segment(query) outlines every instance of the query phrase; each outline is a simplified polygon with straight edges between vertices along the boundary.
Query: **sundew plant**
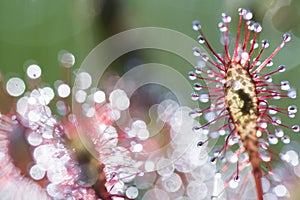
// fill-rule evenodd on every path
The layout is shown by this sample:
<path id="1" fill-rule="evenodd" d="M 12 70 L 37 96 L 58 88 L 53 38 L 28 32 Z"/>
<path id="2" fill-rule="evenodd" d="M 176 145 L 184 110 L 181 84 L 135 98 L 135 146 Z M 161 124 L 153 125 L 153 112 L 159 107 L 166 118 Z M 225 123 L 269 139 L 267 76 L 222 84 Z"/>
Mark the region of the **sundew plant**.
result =
<path id="1" fill-rule="evenodd" d="M 286 79 L 278 83 L 273 83 L 272 79 L 272 75 L 278 74 L 284 72 L 287 66 L 281 65 L 271 71 L 264 70 L 273 66 L 273 59 L 286 45 L 291 40 L 291 36 L 287 33 L 283 35 L 282 41 L 273 51 L 270 55 L 265 56 L 263 51 L 271 45 L 267 40 L 258 41 L 259 34 L 262 30 L 260 23 L 252 21 L 253 13 L 246 9 L 241 8 L 238 10 L 239 18 L 237 32 L 234 39 L 230 39 L 229 34 L 229 25 L 231 21 L 231 17 L 226 13 L 222 13 L 222 21 L 218 25 L 224 50 L 222 54 L 217 53 L 210 44 L 198 20 L 193 22 L 193 29 L 199 33 L 198 39 L 199 43 L 203 45 L 210 51 L 212 55 L 207 54 L 197 47 L 194 48 L 194 55 L 199 57 L 199 64 L 195 67 L 195 71 L 189 73 L 190 80 L 199 80 L 194 85 L 195 92 L 192 95 L 192 99 L 204 103 L 210 101 L 211 104 L 207 107 L 195 109 L 190 115 L 197 117 L 204 116 L 207 121 L 204 125 L 194 127 L 194 131 L 205 131 L 209 136 L 207 140 L 198 142 L 198 146 L 202 146 L 211 140 L 220 137 L 225 137 L 222 147 L 214 152 L 214 156 L 211 159 L 212 162 L 224 162 L 224 169 L 226 174 L 226 166 L 230 164 L 236 165 L 236 171 L 228 180 L 229 187 L 237 187 L 240 177 L 240 171 L 250 164 L 256 187 L 257 199 L 262 200 L 264 196 L 262 177 L 267 177 L 271 179 L 273 173 L 271 163 L 274 152 L 272 147 L 280 141 L 287 144 L 291 141 L 285 133 L 292 132 L 299 133 L 299 125 L 288 126 L 280 120 L 279 115 L 285 115 L 292 119 L 294 118 L 298 108 L 294 104 L 287 107 L 278 107 L 270 101 L 285 98 L 296 99 L 296 91 Z M 235 149 L 233 154 L 227 155 L 227 150 Z M 223 122 L 220 126 L 219 120 Z M 232 45 L 233 49 L 229 49 Z"/>

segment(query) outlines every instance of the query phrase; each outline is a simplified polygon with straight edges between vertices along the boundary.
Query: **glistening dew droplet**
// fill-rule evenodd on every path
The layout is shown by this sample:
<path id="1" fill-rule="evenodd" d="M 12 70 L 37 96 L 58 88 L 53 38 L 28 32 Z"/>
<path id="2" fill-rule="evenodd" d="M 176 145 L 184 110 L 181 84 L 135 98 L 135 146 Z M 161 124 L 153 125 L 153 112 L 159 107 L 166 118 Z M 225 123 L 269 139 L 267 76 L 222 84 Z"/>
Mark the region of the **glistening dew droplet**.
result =
<path id="1" fill-rule="evenodd" d="M 29 66 L 28 65 L 27 72 L 27 76 L 31 79 L 36 79 L 40 77 L 42 73 L 41 69 L 38 65 L 34 64 L 33 64 Z"/>
<path id="2" fill-rule="evenodd" d="M 62 52 L 57 56 L 59 56 L 59 60 L 60 64 L 64 67 L 69 68 L 73 67 L 75 63 L 75 56 L 71 53 L 63 51 L 64 52 Z"/>
<path id="3" fill-rule="evenodd" d="M 15 77 L 11 78 L 7 81 L 6 86 L 6 90 L 8 94 L 14 97 L 17 97 L 22 95 L 25 91 L 25 84 L 23 80 L 19 78 Z"/>

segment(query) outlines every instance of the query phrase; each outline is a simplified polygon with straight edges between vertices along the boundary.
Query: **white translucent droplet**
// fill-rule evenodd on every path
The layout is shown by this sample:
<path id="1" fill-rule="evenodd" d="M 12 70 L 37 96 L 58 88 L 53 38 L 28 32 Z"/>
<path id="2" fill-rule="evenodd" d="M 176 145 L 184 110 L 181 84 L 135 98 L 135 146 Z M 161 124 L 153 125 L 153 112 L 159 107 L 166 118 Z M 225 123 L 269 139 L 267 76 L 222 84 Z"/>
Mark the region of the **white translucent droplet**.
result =
<path id="1" fill-rule="evenodd" d="M 201 52 L 199 48 L 200 47 L 194 47 L 193 50 L 193 54 L 198 57 L 199 56 L 201 56 Z"/>
<path id="2" fill-rule="evenodd" d="M 75 59 L 74 55 L 68 52 L 64 52 L 66 53 L 61 53 L 63 54 L 59 55 L 59 61 L 63 67 L 69 68 L 73 67 L 75 63 Z"/>
<path id="3" fill-rule="evenodd" d="M 125 110 L 129 107 L 130 103 L 129 99 L 127 97 L 123 96 L 124 97 L 121 97 L 118 99 L 116 103 L 116 107 L 120 110 Z"/>
<path id="4" fill-rule="evenodd" d="M 205 38 L 201 35 L 198 36 L 198 41 L 200 44 L 204 44 L 205 42 Z"/>
<path id="5" fill-rule="evenodd" d="M 46 139 L 52 139 L 53 137 L 53 129 L 46 126 L 46 128 L 45 126 L 42 130 L 42 137 Z"/>
<path id="6" fill-rule="evenodd" d="M 285 65 L 280 65 L 278 68 L 279 73 L 280 72 L 284 72 L 286 69 Z"/>
<path id="7" fill-rule="evenodd" d="M 34 64 L 30 65 L 27 69 L 27 76 L 31 79 L 36 79 L 40 77 L 42 73 L 41 69 L 38 65 Z"/>
<path id="8" fill-rule="evenodd" d="M 259 130 L 257 130 L 256 135 L 257 137 L 261 137 L 262 136 L 262 132 Z"/>
<path id="9" fill-rule="evenodd" d="M 266 76 L 265 79 L 267 82 L 271 83 L 273 80 L 271 76 Z"/>
<path id="10" fill-rule="evenodd" d="M 278 111 L 277 111 L 275 106 L 269 106 L 269 114 L 273 115 L 277 114 Z"/>
<path id="11" fill-rule="evenodd" d="M 146 129 L 142 129 L 137 132 L 137 137 L 141 140 L 145 140 L 149 138 L 150 134 L 148 130 Z"/>
<path id="12" fill-rule="evenodd" d="M 62 84 L 58 86 L 57 91 L 58 94 L 61 98 L 65 98 L 69 96 L 71 91 L 70 86 L 66 84 Z"/>
<path id="13" fill-rule="evenodd" d="M 229 187 L 233 189 L 237 188 L 239 184 L 237 180 L 236 182 L 234 179 L 231 179 L 229 182 Z"/>
<path id="14" fill-rule="evenodd" d="M 202 103 L 207 103 L 209 100 L 209 95 L 207 94 L 201 94 L 199 98 L 199 101 L 204 102 Z"/>
<path id="15" fill-rule="evenodd" d="M 47 172 L 47 176 L 50 182 L 51 181 L 53 183 L 58 184 L 69 178 L 70 178 L 68 172 L 64 166 L 65 165 L 61 162 L 57 160 L 58 161 L 54 163 L 49 166 Z"/>
<path id="16" fill-rule="evenodd" d="M 281 139 L 284 144 L 289 144 L 290 142 L 290 138 L 287 136 L 283 136 Z"/>
<path id="17" fill-rule="evenodd" d="M 276 137 L 272 135 L 268 137 L 268 140 L 270 144 L 277 144 L 278 142 L 278 138 L 276 138 Z"/>
<path id="18" fill-rule="evenodd" d="M 43 89 L 42 87 L 41 95 L 42 93 L 43 97 L 46 101 L 46 102 L 50 102 L 54 97 L 55 95 L 53 89 L 49 87 L 44 87 Z"/>
<path id="19" fill-rule="evenodd" d="M 127 129 L 127 135 L 131 138 L 136 137 L 136 133 L 137 134 L 135 129 Z"/>
<path id="20" fill-rule="evenodd" d="M 220 32 L 224 32 L 228 30 L 227 26 L 222 22 L 221 21 L 218 25 Z"/>
<path id="21" fill-rule="evenodd" d="M 241 54 L 241 58 L 245 61 L 249 59 L 249 56 L 248 52 L 242 52 Z"/>
<path id="22" fill-rule="evenodd" d="M 28 115 L 28 120 L 29 120 L 33 122 L 38 122 L 39 121 L 41 117 L 41 113 L 39 111 L 33 110 L 29 112 Z"/>
<path id="23" fill-rule="evenodd" d="M 275 132 L 276 137 L 280 138 L 284 136 L 284 133 L 282 129 L 276 129 Z"/>
<path id="24" fill-rule="evenodd" d="M 41 180 L 45 175 L 45 171 L 41 169 L 38 165 L 33 165 L 30 169 L 29 173 L 31 177 L 32 178 L 36 180 Z"/>
<path id="25" fill-rule="evenodd" d="M 209 60 L 209 55 L 205 53 L 204 54 L 203 52 L 202 57 L 201 59 L 206 62 Z M 221 57 L 222 57 L 222 55 L 218 55 Z M 200 50 L 200 49 L 199 48 L 199 50 Z"/>
<path id="26" fill-rule="evenodd" d="M 106 99 L 105 94 L 103 91 L 96 91 L 93 96 L 93 98 L 96 104 L 97 103 L 103 103 L 105 100 Z"/>
<path id="27" fill-rule="evenodd" d="M 293 124 L 292 129 L 294 132 L 299 132 L 300 128 L 299 125 L 294 125 Z"/>
<path id="28" fill-rule="evenodd" d="M 277 186 L 273 188 L 273 192 L 279 197 L 284 197 L 287 193 L 287 188 L 283 185 L 277 185 Z"/>
<path id="29" fill-rule="evenodd" d="M 296 115 L 293 113 L 288 113 L 289 118 L 295 118 Z"/>
<path id="30" fill-rule="evenodd" d="M 266 66 L 270 67 L 273 66 L 273 61 L 271 59 L 267 64 Z"/>
<path id="31" fill-rule="evenodd" d="M 15 77 L 14 78 L 10 78 L 6 84 L 6 90 L 10 96 L 17 97 L 23 94 L 25 90 L 25 84 L 23 80 L 19 78 Z"/>
<path id="32" fill-rule="evenodd" d="M 33 105 L 35 105 L 37 103 L 37 99 L 33 97 L 29 97 L 28 100 L 28 104 Z"/>
<path id="33" fill-rule="evenodd" d="M 271 160 L 271 156 L 269 152 L 261 152 L 260 155 L 261 160 L 265 162 L 270 162 Z"/>
<path id="34" fill-rule="evenodd" d="M 231 16 L 227 15 L 229 14 L 223 13 L 222 14 L 222 21 L 225 23 L 230 23 L 231 21 Z"/>
<path id="35" fill-rule="evenodd" d="M 36 162 L 40 167 L 42 169 L 47 170 L 49 166 L 49 160 L 53 159 L 52 158 L 52 154 L 55 152 L 55 148 L 54 145 L 50 144 L 44 144 L 39 146 L 34 149 L 33 156 L 36 161 Z"/>
<path id="36" fill-rule="evenodd" d="M 86 116 L 90 118 L 94 116 L 96 111 L 95 112 L 95 108 L 93 107 L 89 107 L 91 108 L 88 108 L 85 114 Z"/>
<path id="37" fill-rule="evenodd" d="M 43 139 L 40 134 L 39 134 L 35 132 L 31 132 L 28 136 L 27 139 L 28 143 L 33 146 L 37 146 L 41 144 L 43 140 Z"/>
<path id="38" fill-rule="evenodd" d="M 201 26 L 199 21 L 198 22 L 197 20 L 193 21 L 192 25 L 193 23 L 192 29 L 193 27 L 193 30 L 197 31 L 201 29 Z"/>
<path id="39" fill-rule="evenodd" d="M 18 98 L 17 105 L 17 111 L 21 116 L 25 116 L 26 112 L 27 112 L 28 104 L 28 97 L 23 97 L 19 99 Z"/>
<path id="40" fill-rule="evenodd" d="M 83 90 L 78 90 L 77 92 L 76 90 L 75 97 L 75 98 L 78 103 L 82 103 L 85 102 L 87 95 L 87 93 Z"/>
<path id="41" fill-rule="evenodd" d="M 264 48 L 268 48 L 269 46 L 269 42 L 266 40 L 262 40 L 262 47 Z"/>
<path id="42" fill-rule="evenodd" d="M 194 84 L 193 88 L 197 91 L 201 90 L 203 87 L 200 83 L 194 83 Z"/>
<path id="43" fill-rule="evenodd" d="M 115 121 L 120 119 L 121 115 L 120 111 L 116 109 L 114 109 L 110 111 L 110 116 L 114 121 L 115 119 Z"/>
<path id="44" fill-rule="evenodd" d="M 188 196 L 192 199 L 194 199 L 201 200 L 206 198 L 208 194 L 208 189 L 205 183 L 196 181 L 192 181 L 190 182 L 189 182 L 187 187 L 186 190 Z"/>
<path id="45" fill-rule="evenodd" d="M 86 72 L 81 72 L 77 74 L 76 77 L 75 81 L 75 85 L 78 89 L 82 89 L 83 90 L 87 89 L 91 86 L 92 82 L 92 78 L 91 78 L 90 74 L 89 74 Z"/>
<path id="46" fill-rule="evenodd" d="M 293 114 L 297 113 L 297 107 L 294 105 L 290 105 L 292 106 L 288 106 L 288 112 Z"/>
<path id="47" fill-rule="evenodd" d="M 135 128 L 143 129 L 147 128 L 147 126 L 145 122 L 146 121 L 141 120 L 137 120 L 132 123 L 132 127 Z"/>
<path id="48" fill-rule="evenodd" d="M 291 35 L 289 33 L 285 33 L 283 36 L 284 43 L 285 42 L 289 42 L 291 39 Z"/>
<path id="49" fill-rule="evenodd" d="M 297 96 L 296 90 L 293 88 L 291 88 L 288 92 L 288 97 L 293 98 L 291 99 L 295 99 Z"/>
<path id="50" fill-rule="evenodd" d="M 281 81 L 281 90 L 289 90 L 290 89 L 290 85 L 288 81 Z"/>
<path id="51" fill-rule="evenodd" d="M 143 145 L 141 144 L 135 144 L 131 146 L 130 150 L 133 152 L 141 152 L 143 149 Z"/>
<path id="52" fill-rule="evenodd" d="M 192 93 L 191 94 L 191 98 L 193 101 L 197 101 L 199 99 L 200 95 L 198 93 L 194 92 Z"/>
<path id="53" fill-rule="evenodd" d="M 127 188 L 125 193 L 127 197 L 131 199 L 135 199 L 137 197 L 139 193 L 137 188 L 133 186 L 131 186 Z"/>
<path id="54" fill-rule="evenodd" d="M 126 93 L 123 90 L 117 89 L 113 91 L 112 91 L 109 97 L 109 102 L 110 100 L 111 105 L 119 110 L 125 110 L 129 107 L 130 103 L 129 98 L 128 98 Z"/>
<path id="55" fill-rule="evenodd" d="M 257 34 L 258 33 L 262 31 L 262 27 L 259 23 L 255 22 L 257 23 L 254 23 L 254 30 Z"/>
<path id="56" fill-rule="evenodd" d="M 267 123 L 262 123 L 261 122 L 260 127 L 266 129 L 267 127 Z"/>
<path id="57" fill-rule="evenodd" d="M 248 20 L 252 19 L 253 15 L 253 13 L 245 9 L 244 8 L 243 18 L 244 20 Z"/>
<path id="58" fill-rule="evenodd" d="M 151 172 L 155 170 L 155 165 L 153 161 L 146 161 L 145 163 L 145 167 L 144 165 L 146 171 L 149 172 Z"/>
<path id="59" fill-rule="evenodd" d="M 216 118 L 216 114 L 213 112 L 209 112 L 205 113 L 205 116 L 204 117 L 207 122 L 209 122 L 215 119 Z"/>
<path id="60" fill-rule="evenodd" d="M 197 68 L 200 68 L 201 69 L 205 67 L 206 65 L 206 61 L 202 59 L 200 59 L 197 63 Z"/>
<path id="61" fill-rule="evenodd" d="M 253 44 L 254 41 L 252 39 L 250 42 L 253 46 L 254 49 L 257 49 L 259 46 L 258 42 L 255 41 L 254 45 Z"/>
<path id="62" fill-rule="evenodd" d="M 255 22 L 251 20 L 252 21 L 249 21 L 247 22 L 248 30 L 253 31 L 254 30 L 254 26 Z"/>
<path id="63" fill-rule="evenodd" d="M 49 185 L 48 183 L 46 190 L 48 194 L 52 197 L 55 197 L 57 195 L 59 186 L 55 184 L 51 183 Z"/>
<path id="64" fill-rule="evenodd" d="M 231 146 L 238 143 L 240 140 L 240 138 L 238 137 L 230 137 L 228 141 L 228 144 Z"/>
<path id="65" fill-rule="evenodd" d="M 56 104 L 57 110 L 60 115 L 65 115 L 67 113 L 67 109 L 68 109 L 66 104 L 64 103 L 66 102 L 61 101 L 57 101 Z"/>
<path id="66" fill-rule="evenodd" d="M 288 151 L 287 151 L 284 156 L 285 161 L 289 163 L 293 166 L 297 166 L 299 163 L 299 157 L 297 153 L 298 152 L 296 152 L 292 150 Z"/>
<path id="67" fill-rule="evenodd" d="M 230 159 L 231 164 L 232 163 L 236 163 L 238 160 L 238 156 L 235 154 L 231 156 Z"/>
<path id="68" fill-rule="evenodd" d="M 165 177 L 162 178 L 162 184 L 164 188 L 167 192 L 174 192 L 178 191 L 182 184 L 182 181 L 180 177 L 177 173 L 173 173 L 171 176 Z"/>
<path id="69" fill-rule="evenodd" d="M 173 163 L 172 160 L 164 158 L 160 158 L 156 164 L 156 168 L 159 175 L 160 174 L 162 176 L 169 176 L 173 173 L 175 168 Z"/>
<path id="70" fill-rule="evenodd" d="M 197 75 L 193 72 L 189 72 L 188 75 L 189 79 L 192 80 L 196 80 L 197 79 Z"/>

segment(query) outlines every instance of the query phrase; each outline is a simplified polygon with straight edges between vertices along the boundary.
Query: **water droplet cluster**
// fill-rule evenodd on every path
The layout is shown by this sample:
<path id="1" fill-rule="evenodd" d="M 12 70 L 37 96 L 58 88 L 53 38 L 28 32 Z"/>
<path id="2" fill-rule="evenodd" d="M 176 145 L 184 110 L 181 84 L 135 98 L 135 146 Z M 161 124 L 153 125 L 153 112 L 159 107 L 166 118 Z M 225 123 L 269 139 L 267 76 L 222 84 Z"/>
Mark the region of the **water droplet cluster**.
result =
<path id="1" fill-rule="evenodd" d="M 32 196 L 38 199 L 94 199 L 99 198 L 110 199 L 114 196 L 135 199 L 139 193 L 136 187 L 129 184 L 140 172 L 141 163 L 133 159 L 133 155 L 142 151 L 143 147 L 141 142 L 131 142 L 131 149 L 121 145 L 122 141 L 126 144 L 126 138 L 131 138 L 130 134 L 123 139 L 120 135 L 120 131 L 115 124 L 129 108 L 131 102 L 125 91 L 118 89 L 113 90 L 109 95 L 96 88 L 91 88 L 92 78 L 88 73 L 80 71 L 76 74 L 74 87 L 62 80 L 56 81 L 53 88 L 44 83 L 41 78 L 42 74 L 41 68 L 37 64 L 32 64 L 27 67 L 26 74 L 28 78 L 27 85 L 21 78 L 15 77 L 9 78 L 5 84 L 6 93 L 11 97 L 16 98 L 16 103 L 12 109 L 11 113 L 0 114 L 0 157 L 1 161 L 0 170 L 6 174 L 0 178 L 1 184 L 7 185 L 0 190 L 0 196 L 9 199 L 15 194 L 14 198 L 21 199 Z M 30 164 L 25 172 L 14 164 L 14 159 L 10 152 L 11 142 L 18 134 L 25 139 L 32 158 L 32 163 L 22 163 L 25 165 Z M 150 134 L 144 121 L 137 120 L 131 124 L 127 122 L 132 134 L 140 141 L 147 139 Z M 75 63 L 75 57 L 70 52 L 62 52 L 59 56 L 59 62 L 62 67 L 71 68 Z M 75 110 L 72 110 L 68 102 L 72 97 L 82 115 L 77 116 Z M 77 132 L 87 137 L 90 143 L 91 153 L 88 146 L 84 147 Z M 93 189 L 94 184 L 104 188 Z M 51 105 L 56 105 L 56 111 L 52 109 Z M 27 174 L 23 179 L 21 173 Z M 43 182 L 44 188 L 38 182 Z M 27 191 L 34 191 L 32 194 Z"/>
<path id="2" fill-rule="evenodd" d="M 145 191 L 141 199 L 145 200 L 172 199 L 180 200 L 201 199 L 205 199 L 215 193 L 221 193 L 224 187 L 224 183 L 220 175 L 218 179 L 216 166 L 210 163 L 209 160 L 208 149 L 205 148 L 206 144 L 199 152 L 199 148 L 196 145 L 198 140 L 206 140 L 208 136 L 192 131 L 192 127 L 199 124 L 189 116 L 191 109 L 186 107 L 179 106 L 178 103 L 172 100 L 164 100 L 155 108 L 158 116 L 158 119 L 171 129 L 163 131 L 164 134 L 170 134 L 170 144 L 153 155 L 147 158 L 143 166 L 145 171 L 143 176 L 137 176 L 134 180 L 135 185 L 139 191 Z M 225 199 L 225 196 L 220 195 L 221 199 Z M 155 133 L 150 130 L 151 135 Z M 214 183 L 216 185 L 212 187 Z"/>

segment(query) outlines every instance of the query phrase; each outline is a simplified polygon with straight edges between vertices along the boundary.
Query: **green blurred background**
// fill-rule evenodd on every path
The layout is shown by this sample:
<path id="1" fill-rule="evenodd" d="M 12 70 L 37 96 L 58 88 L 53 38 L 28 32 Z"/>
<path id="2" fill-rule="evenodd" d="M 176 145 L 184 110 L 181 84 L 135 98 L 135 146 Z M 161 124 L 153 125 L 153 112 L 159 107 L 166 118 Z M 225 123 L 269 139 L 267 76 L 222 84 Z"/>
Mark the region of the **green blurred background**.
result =
<path id="1" fill-rule="evenodd" d="M 230 30 L 233 34 L 236 29 L 237 8 L 242 7 L 249 8 L 254 12 L 255 20 L 262 23 L 264 30 L 260 39 L 269 39 L 273 48 L 280 42 L 282 33 L 288 31 L 294 34 L 293 39 L 286 50 L 282 51 L 275 59 L 275 64 L 286 64 L 289 69 L 285 74 L 296 87 L 297 83 L 295 74 L 300 71 L 297 66 L 300 62 L 298 57 L 300 44 L 300 5 L 299 1 L 261 0 L 246 1 L 242 0 L 190 0 L 186 1 L 180 0 L 153 0 L 149 1 L 143 0 L 91 0 L 87 1 L 81 0 L 55 0 L 51 1 L 43 0 L 1 0 L 0 5 L 0 69 L 6 75 L 13 72 L 20 75 L 24 74 L 24 63 L 29 60 L 34 60 L 42 67 L 46 81 L 53 81 L 59 78 L 57 56 L 59 51 L 66 50 L 74 54 L 76 58 L 76 67 L 80 66 L 81 62 L 94 47 L 106 38 L 123 30 L 138 27 L 150 26 L 170 28 L 196 38 L 196 34 L 191 30 L 191 22 L 195 19 L 199 19 L 209 40 L 216 49 L 221 49 L 217 24 L 220 20 L 220 12 L 227 12 L 232 16 L 233 22 Z M 150 58 L 173 66 L 181 66 L 180 60 L 173 58 L 166 57 L 159 52 Z"/>

